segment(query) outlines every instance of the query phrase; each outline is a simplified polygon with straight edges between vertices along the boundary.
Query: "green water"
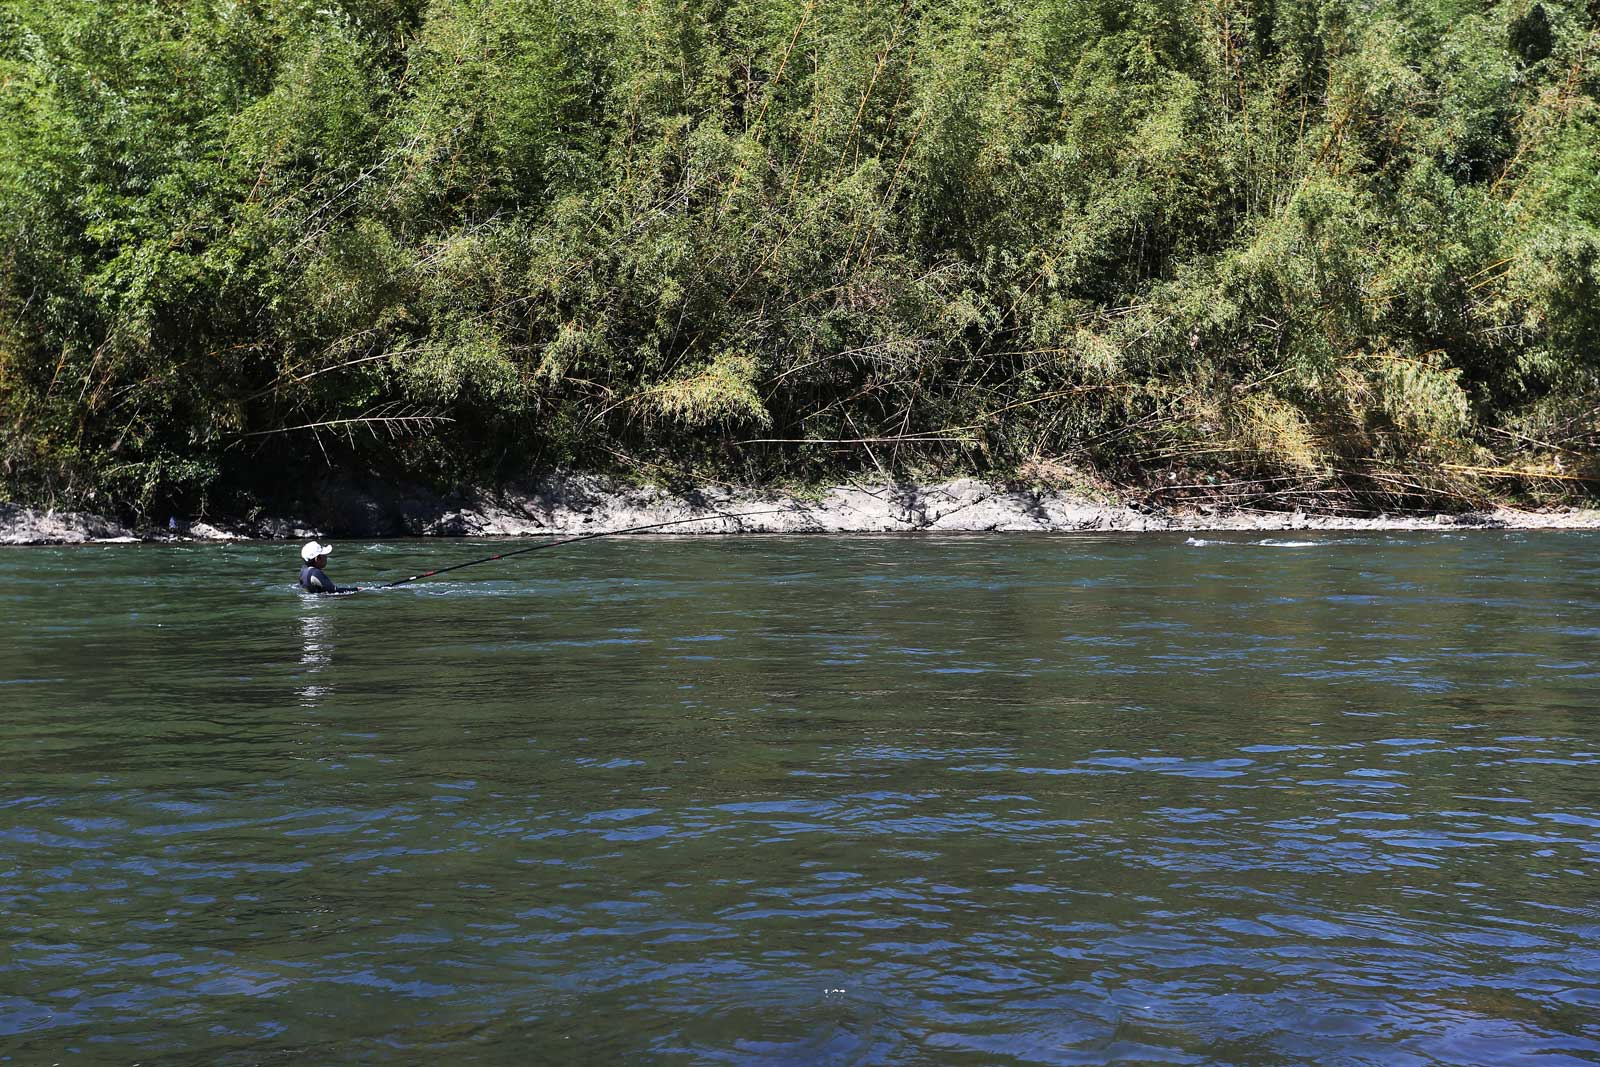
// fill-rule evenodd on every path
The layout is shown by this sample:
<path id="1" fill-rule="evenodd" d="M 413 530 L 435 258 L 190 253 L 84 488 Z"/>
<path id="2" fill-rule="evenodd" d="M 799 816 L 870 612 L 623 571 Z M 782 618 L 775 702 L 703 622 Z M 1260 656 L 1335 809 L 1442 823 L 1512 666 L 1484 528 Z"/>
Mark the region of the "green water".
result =
<path id="1" fill-rule="evenodd" d="M 1600 1062 L 1600 535 L 1482 534 L 605 540 L 467 570 L 436 582 L 320 602 L 294 593 L 295 545 L 108 546 L 0 552 L 0 1064 L 535 1063 L 1572 1065 Z M 329 570 L 340 583 L 394 577 L 485 553 L 470 542 L 340 544 Z"/>

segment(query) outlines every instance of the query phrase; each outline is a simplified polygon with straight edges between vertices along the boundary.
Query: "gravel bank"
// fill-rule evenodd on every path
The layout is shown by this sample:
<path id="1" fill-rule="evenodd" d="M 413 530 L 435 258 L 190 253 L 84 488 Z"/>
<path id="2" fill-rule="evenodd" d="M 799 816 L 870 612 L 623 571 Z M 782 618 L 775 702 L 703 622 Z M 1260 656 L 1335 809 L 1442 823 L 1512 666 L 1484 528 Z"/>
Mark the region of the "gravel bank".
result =
<path id="1" fill-rule="evenodd" d="M 305 516 L 207 522 L 177 520 L 176 527 L 128 528 L 93 514 L 37 510 L 0 502 L 0 544 L 64 544 L 94 542 L 326 537 L 373 538 L 400 536 L 517 536 L 572 535 L 690 519 L 663 532 L 676 534 L 974 532 L 1383 530 L 1600 528 L 1600 510 L 1521 511 L 1509 509 L 1448 515 L 1354 518 L 1288 513 L 1169 511 L 1094 501 L 1059 491 L 1008 488 L 968 478 L 927 485 L 838 485 L 803 497 L 709 487 L 693 490 L 618 486 L 600 477 L 571 475 L 548 479 L 529 487 L 450 497 L 376 482 L 332 481 L 320 489 Z"/>

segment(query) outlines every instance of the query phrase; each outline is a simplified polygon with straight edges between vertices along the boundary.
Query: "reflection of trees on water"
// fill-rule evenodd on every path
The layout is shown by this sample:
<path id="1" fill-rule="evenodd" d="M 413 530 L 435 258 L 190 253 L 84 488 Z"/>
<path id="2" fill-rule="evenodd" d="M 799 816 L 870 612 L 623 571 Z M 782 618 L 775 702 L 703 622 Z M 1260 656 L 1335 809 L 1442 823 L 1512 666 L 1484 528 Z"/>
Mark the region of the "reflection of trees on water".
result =
<path id="1" fill-rule="evenodd" d="M 333 616 L 309 607 L 300 616 L 302 650 L 300 660 L 301 685 L 297 690 L 302 707 L 315 708 L 320 705 L 322 698 L 332 691 L 331 665 L 333 646 Z M 319 678 L 327 670 L 329 677 Z"/>

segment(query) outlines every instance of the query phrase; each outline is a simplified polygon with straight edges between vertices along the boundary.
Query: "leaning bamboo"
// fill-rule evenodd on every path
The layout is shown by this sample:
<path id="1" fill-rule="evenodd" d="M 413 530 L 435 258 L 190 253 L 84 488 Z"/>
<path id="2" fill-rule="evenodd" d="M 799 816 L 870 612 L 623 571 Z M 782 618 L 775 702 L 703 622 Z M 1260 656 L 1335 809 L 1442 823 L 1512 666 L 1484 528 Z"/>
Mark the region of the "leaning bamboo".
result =
<path id="1" fill-rule="evenodd" d="M 1441 469 L 1482 477 L 1515 478 L 1595 483 L 1600 483 L 1600 478 L 1527 468 L 1478 466 L 1476 465 L 1442 464 Z"/>

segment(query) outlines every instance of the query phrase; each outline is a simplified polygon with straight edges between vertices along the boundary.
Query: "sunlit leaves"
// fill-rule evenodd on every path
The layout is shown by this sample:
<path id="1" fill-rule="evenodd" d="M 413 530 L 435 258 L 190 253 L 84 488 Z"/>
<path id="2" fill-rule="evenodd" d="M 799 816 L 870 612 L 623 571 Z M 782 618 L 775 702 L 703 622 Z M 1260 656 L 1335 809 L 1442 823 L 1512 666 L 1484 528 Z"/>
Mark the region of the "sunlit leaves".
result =
<path id="1" fill-rule="evenodd" d="M 327 461 L 447 470 L 626 460 L 798 476 L 884 457 L 734 445 L 757 426 L 791 439 L 940 435 L 976 445 L 888 450 L 902 469 L 1013 464 L 1056 453 L 1126 472 L 1169 461 L 1283 471 L 1310 482 L 1359 465 L 1457 457 L 1503 431 L 1583 442 L 1600 364 L 1600 128 L 1595 97 L 1600 39 L 1582 5 L 1328 0 L 966 0 L 833 4 L 812 0 L 257 0 L 247 3 L 11 0 L 0 22 L 0 465 L 25 492 L 113 491 L 141 504 Z M 387 404 L 423 414 L 418 438 L 322 441 L 277 430 L 356 417 Z"/>

